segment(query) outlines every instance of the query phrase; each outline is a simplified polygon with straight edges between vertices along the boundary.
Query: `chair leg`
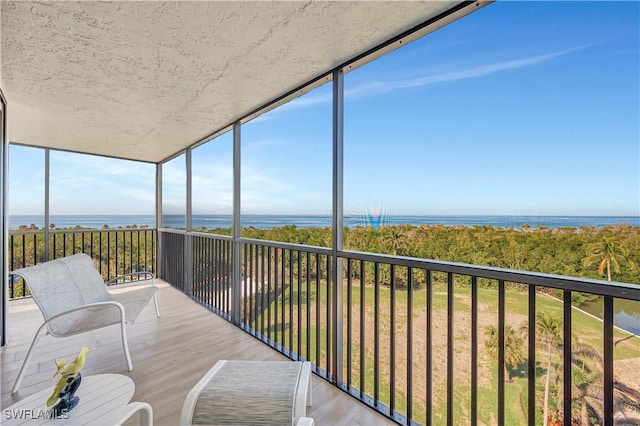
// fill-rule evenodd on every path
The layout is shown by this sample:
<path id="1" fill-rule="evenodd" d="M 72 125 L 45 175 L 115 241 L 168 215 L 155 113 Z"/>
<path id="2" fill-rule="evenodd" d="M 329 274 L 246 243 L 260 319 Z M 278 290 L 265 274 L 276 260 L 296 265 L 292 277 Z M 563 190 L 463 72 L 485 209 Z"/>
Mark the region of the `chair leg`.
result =
<path id="1" fill-rule="evenodd" d="M 30 358 L 34 349 L 41 337 L 49 333 L 47 332 L 45 326 L 46 326 L 46 322 L 40 326 L 35 335 L 31 345 L 24 360 L 18 375 L 11 392 L 13 394 L 17 392 L 20 386 L 26 372 Z M 45 329 L 45 333 L 41 336 L 41 330 Z"/>
<path id="2" fill-rule="evenodd" d="M 113 424 L 120 426 L 123 424 L 137 413 L 139 413 L 140 425 L 143 426 L 153 426 L 153 412 L 152 408 L 148 403 L 140 402 L 132 402 L 125 407 L 120 414 L 120 417 Z"/>
<path id="3" fill-rule="evenodd" d="M 160 317 L 160 315 L 157 300 L 156 295 L 154 292 L 153 298 L 155 306 L 156 313 L 158 318 Z"/>
<path id="4" fill-rule="evenodd" d="M 307 397 L 306 405 L 307 407 L 311 407 L 312 405 L 312 378 L 311 376 L 308 382 Z"/>
<path id="5" fill-rule="evenodd" d="M 133 369 L 132 363 L 129 351 L 127 338 L 126 331 L 126 322 L 123 317 L 121 324 L 121 329 L 123 348 L 128 368 L 128 371 L 132 371 Z"/>

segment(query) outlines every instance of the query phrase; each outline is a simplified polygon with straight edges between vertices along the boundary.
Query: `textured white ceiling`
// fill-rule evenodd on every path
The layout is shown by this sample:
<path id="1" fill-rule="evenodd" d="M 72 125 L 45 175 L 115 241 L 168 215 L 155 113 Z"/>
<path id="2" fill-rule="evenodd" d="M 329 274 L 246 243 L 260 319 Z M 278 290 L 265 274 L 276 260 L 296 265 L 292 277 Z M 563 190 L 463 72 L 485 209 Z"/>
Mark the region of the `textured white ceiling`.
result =
<path id="1" fill-rule="evenodd" d="M 455 5 L 458 1 L 263 2 L 173 1 L 58 2 L 2 1 L 0 19 L 1 66 L 0 83 L 8 102 L 9 136 L 11 142 L 156 162 L 164 159 L 281 95 Z"/>

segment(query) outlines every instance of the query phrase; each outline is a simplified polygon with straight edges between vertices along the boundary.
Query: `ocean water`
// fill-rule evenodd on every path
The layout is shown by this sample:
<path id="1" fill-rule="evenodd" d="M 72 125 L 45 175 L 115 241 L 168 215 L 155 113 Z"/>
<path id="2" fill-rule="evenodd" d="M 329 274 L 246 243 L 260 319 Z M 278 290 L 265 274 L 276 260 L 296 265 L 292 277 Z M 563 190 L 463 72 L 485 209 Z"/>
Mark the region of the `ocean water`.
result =
<path id="1" fill-rule="evenodd" d="M 441 224 L 447 226 L 464 225 L 462 226 L 487 225 L 496 227 L 517 228 L 527 225 L 532 227 L 543 226 L 550 228 L 591 226 L 602 227 L 609 225 L 623 225 L 640 226 L 640 216 L 536 216 L 466 215 L 436 216 L 429 215 L 421 216 L 398 215 L 383 217 L 344 216 L 344 226 L 351 227 L 372 225 L 398 225 L 403 224 L 418 225 L 425 224 L 432 225 Z M 78 227 L 102 229 L 106 224 L 111 228 L 126 227 L 131 225 L 155 227 L 155 215 L 52 215 L 50 221 L 57 229 Z M 314 227 L 331 227 L 331 216 L 327 215 L 242 215 L 241 226 L 263 229 L 293 225 L 301 228 Z M 194 215 L 192 221 L 194 229 L 230 228 L 232 224 L 232 215 Z M 44 217 L 29 215 L 10 215 L 9 220 L 9 229 L 17 229 L 22 225 L 31 226 L 32 224 L 39 228 L 44 227 Z M 170 228 L 185 228 L 185 217 L 181 215 L 164 215 L 162 226 Z"/>

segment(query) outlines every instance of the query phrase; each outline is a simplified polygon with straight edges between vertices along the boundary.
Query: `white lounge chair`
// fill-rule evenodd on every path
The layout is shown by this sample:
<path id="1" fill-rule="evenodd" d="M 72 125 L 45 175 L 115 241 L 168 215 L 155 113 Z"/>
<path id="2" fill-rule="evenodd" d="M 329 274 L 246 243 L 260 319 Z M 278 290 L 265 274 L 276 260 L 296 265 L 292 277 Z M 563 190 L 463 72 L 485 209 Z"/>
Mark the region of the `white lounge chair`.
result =
<path id="1" fill-rule="evenodd" d="M 197 425 L 254 425 L 258 424 L 275 425 L 314 426 L 314 420 L 306 415 L 306 409 L 312 405 L 311 362 L 278 361 L 237 361 L 219 360 L 190 391 L 186 398 L 182 408 L 180 424 L 184 426 Z"/>
<path id="2" fill-rule="evenodd" d="M 110 293 L 95 266 L 91 257 L 85 254 L 77 254 L 14 271 L 10 273 L 22 277 L 27 285 L 34 300 L 43 314 L 45 321 L 37 331 L 14 384 L 12 394 L 18 391 L 34 348 L 41 337 L 49 334 L 55 337 L 65 337 L 116 324 L 121 324 L 122 343 L 129 372 L 133 369 L 127 342 L 125 323 L 134 323 L 140 313 L 153 297 L 157 316 L 160 317 L 155 294 L 156 290 L 155 279 L 152 274 L 152 285 L 117 293 Z"/>

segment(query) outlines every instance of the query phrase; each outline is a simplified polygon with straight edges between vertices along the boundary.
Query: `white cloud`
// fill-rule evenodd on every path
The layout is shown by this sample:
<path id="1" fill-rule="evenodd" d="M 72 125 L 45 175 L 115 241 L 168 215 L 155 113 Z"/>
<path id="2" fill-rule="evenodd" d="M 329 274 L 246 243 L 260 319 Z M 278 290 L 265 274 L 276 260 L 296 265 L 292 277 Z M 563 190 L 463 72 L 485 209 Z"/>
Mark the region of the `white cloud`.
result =
<path id="1" fill-rule="evenodd" d="M 494 73 L 537 65 L 585 48 L 587 46 L 581 46 L 573 48 L 545 54 L 487 64 L 464 69 L 453 70 L 436 74 L 423 76 L 405 80 L 395 81 L 374 81 L 352 89 L 345 91 L 345 97 L 353 97 L 377 95 L 397 90 L 417 88 L 434 84 L 450 82 L 486 76 Z"/>
<path id="2" fill-rule="evenodd" d="M 481 77 L 500 72 L 533 66 L 547 62 L 559 57 L 584 49 L 589 46 L 585 45 L 554 52 L 521 58 L 502 61 L 469 67 L 453 69 L 435 74 L 430 74 L 408 79 L 371 81 L 352 88 L 345 89 L 345 98 L 350 99 L 375 96 L 399 90 L 412 89 L 440 83 L 444 83 Z M 324 104 L 330 104 L 332 100 L 332 93 L 321 93 L 317 94 L 309 94 L 294 100 L 265 115 L 266 116 L 284 111 L 295 109 L 306 108 Z"/>

